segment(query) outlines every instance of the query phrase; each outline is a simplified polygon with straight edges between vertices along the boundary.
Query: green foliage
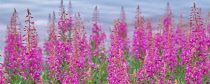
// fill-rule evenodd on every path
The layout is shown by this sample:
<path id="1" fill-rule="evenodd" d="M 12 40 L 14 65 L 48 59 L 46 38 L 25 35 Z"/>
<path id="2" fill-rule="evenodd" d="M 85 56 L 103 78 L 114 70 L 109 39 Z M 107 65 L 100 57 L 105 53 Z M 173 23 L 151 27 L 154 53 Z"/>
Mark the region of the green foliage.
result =
<path id="1" fill-rule="evenodd" d="M 106 63 L 106 58 L 107 56 L 105 54 L 101 53 L 98 54 L 98 56 L 94 56 L 94 51 L 96 50 L 95 45 L 96 47 L 96 43 L 93 39 L 93 41 L 91 41 L 91 47 L 92 45 L 91 54 L 91 58 L 87 58 L 90 59 L 91 59 L 91 61 L 97 65 L 97 69 L 93 69 L 91 70 L 92 74 L 92 76 L 94 80 L 90 81 L 92 82 L 87 84 L 107 84 L 107 79 L 106 79 L 108 75 L 107 69 L 108 63 L 107 61 Z M 99 56 L 103 57 L 103 59 L 99 59 Z M 104 50 L 105 49 L 100 49 L 100 51 Z"/>

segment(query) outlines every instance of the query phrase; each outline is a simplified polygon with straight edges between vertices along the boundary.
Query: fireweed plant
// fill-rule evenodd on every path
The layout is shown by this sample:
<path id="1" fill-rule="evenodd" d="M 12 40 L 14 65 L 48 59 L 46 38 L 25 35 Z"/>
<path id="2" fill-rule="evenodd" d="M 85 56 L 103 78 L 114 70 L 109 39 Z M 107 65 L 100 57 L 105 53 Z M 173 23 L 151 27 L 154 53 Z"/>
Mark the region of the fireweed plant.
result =
<path id="1" fill-rule="evenodd" d="M 38 35 L 34 26 L 32 25 L 35 23 L 30 20 L 34 17 L 32 17 L 29 9 L 27 9 L 27 14 L 25 22 L 28 25 L 23 28 L 23 29 L 26 34 L 22 35 L 20 29 L 21 25 L 17 23 L 18 15 L 17 17 L 17 13 L 15 9 L 14 12 L 11 18 L 11 21 L 7 28 L 7 40 L 4 42 L 6 43 L 5 50 L 5 59 L 4 64 L 6 73 L 8 74 L 6 80 L 9 83 L 23 82 L 28 83 L 32 83 L 39 82 L 41 73 L 40 73 L 44 68 L 42 65 L 42 52 L 41 48 L 37 46 L 38 44 Z"/>
<path id="2" fill-rule="evenodd" d="M 108 75 L 107 79 L 108 83 L 114 84 L 118 83 L 123 84 L 127 84 L 131 83 L 129 81 L 128 64 L 127 60 L 125 59 L 124 52 L 125 47 L 124 46 L 124 37 L 123 37 L 121 32 L 120 32 L 122 27 L 126 27 L 124 25 L 124 23 L 119 22 L 118 18 L 115 23 L 114 31 L 113 29 L 111 36 L 110 34 L 111 41 L 110 52 L 109 57 L 107 61 L 109 62 L 108 67 Z"/>
<path id="3" fill-rule="evenodd" d="M 89 59 L 87 59 L 92 61 L 92 64 L 88 64 L 90 65 L 94 68 L 92 70 L 93 74 L 92 72 L 93 75 L 92 75 L 95 80 L 92 81 L 92 83 L 107 83 L 103 81 L 106 81 L 107 73 L 106 69 L 107 65 L 106 59 L 108 58 L 106 57 L 104 52 L 105 52 L 104 42 L 106 37 L 105 32 L 103 32 L 99 23 L 100 23 L 99 20 L 99 12 L 97 8 L 97 5 L 94 10 L 93 17 L 93 21 L 92 34 L 90 36 L 90 47 L 91 55 Z"/>
<path id="4" fill-rule="evenodd" d="M 14 9 L 14 13 L 12 15 L 10 23 L 7 27 L 7 34 L 5 44 L 6 42 L 5 50 L 4 55 L 5 53 L 4 64 L 5 68 L 7 72 L 13 74 L 17 74 L 17 71 L 14 70 L 17 70 L 19 69 L 19 66 L 17 65 L 20 61 L 20 54 L 22 50 L 22 39 L 20 31 L 18 28 L 20 25 L 18 25 L 17 20 L 18 20 L 18 16 L 16 10 L 17 9 Z"/>
<path id="5" fill-rule="evenodd" d="M 87 37 L 84 24 L 85 20 L 81 18 L 80 13 L 73 14 L 71 1 L 70 3 L 69 1 L 68 10 L 65 9 L 63 0 L 61 0 L 59 13 L 59 17 L 56 19 L 56 13 L 49 14 L 48 29 L 48 36 L 45 40 L 43 48 L 38 47 L 38 35 L 35 28 L 32 15 L 32 14 L 28 8 L 25 22 L 26 26 L 22 26 L 18 20 L 19 19 L 17 11 L 15 9 L 11 17 L 10 22 L 7 26 L 7 31 L 4 49 L 4 63 L 0 63 L 0 83 L 3 84 L 76 84 L 143 84 L 208 84 L 210 80 L 210 11 L 205 19 L 201 8 L 198 8 L 194 2 L 190 15 L 190 19 L 186 20 L 181 14 L 177 21 L 173 20 L 173 13 L 168 2 L 166 6 L 165 15 L 160 18 L 158 22 L 157 32 L 153 32 L 154 29 L 152 19 L 145 20 L 140 8 L 140 5 L 137 6 L 136 11 L 134 26 L 133 38 L 131 40 L 128 36 L 128 25 L 126 20 L 126 16 L 123 6 L 121 9 L 120 17 L 115 19 L 114 27 L 111 32 L 110 38 L 110 44 L 107 48 L 105 44 L 107 37 L 99 20 L 99 11 L 97 5 L 93 12 L 92 31 L 88 39 Z M 174 22 L 178 23 L 175 26 Z"/>
<path id="6" fill-rule="evenodd" d="M 29 9 L 27 9 L 27 13 L 28 13 L 26 16 L 27 20 L 25 20 L 25 21 L 27 25 L 27 26 L 24 27 L 23 30 L 26 31 L 26 34 L 23 35 L 23 47 L 22 47 L 23 49 L 20 56 L 21 56 L 22 60 L 21 58 L 22 61 L 20 62 L 21 66 L 21 71 L 20 75 L 24 77 L 25 80 L 29 81 L 29 83 L 35 83 L 40 81 L 41 70 L 42 72 L 44 68 L 43 64 L 42 51 L 43 50 L 39 47 L 38 46 L 38 35 L 34 26 L 34 22 L 33 22 L 30 20 L 34 17 L 32 17 Z"/>

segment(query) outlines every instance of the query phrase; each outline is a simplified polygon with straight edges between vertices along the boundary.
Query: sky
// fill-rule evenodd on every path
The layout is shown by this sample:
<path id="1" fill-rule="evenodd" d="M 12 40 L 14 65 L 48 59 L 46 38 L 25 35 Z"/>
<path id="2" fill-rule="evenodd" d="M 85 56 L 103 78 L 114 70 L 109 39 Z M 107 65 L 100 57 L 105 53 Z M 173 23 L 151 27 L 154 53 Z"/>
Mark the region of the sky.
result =
<path id="1" fill-rule="evenodd" d="M 182 13 L 184 18 L 188 19 L 191 11 L 191 7 L 193 6 L 193 2 L 196 2 L 197 7 L 202 8 L 203 14 L 205 17 L 207 14 L 209 10 L 210 12 L 210 0 L 71 0 L 73 11 L 73 13 L 77 13 L 80 12 L 82 19 L 88 21 L 85 23 L 85 27 L 88 37 L 91 33 L 91 27 L 94 7 L 97 6 L 99 11 L 100 24 L 102 28 L 102 30 L 106 32 L 107 36 L 107 40 L 105 41 L 109 42 L 108 38 L 110 33 L 110 29 L 112 29 L 113 28 L 114 20 L 115 19 L 119 18 L 121 9 L 122 5 L 123 6 L 126 14 L 126 18 L 129 26 L 128 29 L 128 35 L 131 39 L 132 38 L 133 32 L 133 26 L 137 5 L 140 5 L 141 11 L 146 20 L 152 18 L 154 24 L 151 26 L 156 27 L 159 18 L 164 15 L 167 2 L 169 2 L 171 7 L 175 22 L 178 18 L 181 13 Z M 19 18 L 18 22 L 20 22 L 24 27 L 25 25 L 24 20 L 26 20 L 25 16 L 26 16 L 27 12 L 26 10 L 28 7 L 31 11 L 33 17 L 35 17 L 31 20 L 34 21 L 39 37 L 39 46 L 42 47 L 43 45 L 44 39 L 47 38 L 48 32 L 47 34 L 48 26 L 47 28 L 48 19 L 48 15 L 54 11 L 55 11 L 56 15 L 57 18 L 58 16 L 59 10 L 60 0 L 0 0 L 0 55 L 4 56 L 4 49 L 5 43 L 6 27 L 9 23 L 10 22 L 10 18 L 14 10 L 15 7 L 17 11 Z M 69 0 L 64 0 L 64 5 L 67 10 Z M 1 56 L 0 58 L 0 62 L 3 62 L 3 58 Z M 110 45 L 106 43 L 106 46 Z"/>

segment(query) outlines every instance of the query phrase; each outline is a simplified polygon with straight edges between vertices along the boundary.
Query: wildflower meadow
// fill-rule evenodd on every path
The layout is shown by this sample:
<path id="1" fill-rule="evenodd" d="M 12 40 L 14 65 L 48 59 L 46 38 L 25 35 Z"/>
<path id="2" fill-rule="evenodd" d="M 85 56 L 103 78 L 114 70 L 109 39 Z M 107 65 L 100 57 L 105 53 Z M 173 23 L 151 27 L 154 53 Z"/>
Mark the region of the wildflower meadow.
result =
<path id="1" fill-rule="evenodd" d="M 97 6 L 92 10 L 93 12 L 92 21 L 92 27 L 90 36 L 87 36 L 84 18 L 80 17 L 84 14 L 77 13 L 73 13 L 73 4 L 69 3 L 66 9 L 63 4 L 63 0 L 61 0 L 59 7 L 59 17 L 56 17 L 57 12 L 53 12 L 49 14 L 47 26 L 49 31 L 45 31 L 48 35 L 44 42 L 43 47 L 38 46 L 39 42 L 39 36 L 35 27 L 36 24 L 33 20 L 33 12 L 28 8 L 25 17 L 19 17 L 16 8 L 11 15 L 10 22 L 7 26 L 6 31 L 7 29 L 3 56 L 4 60 L 0 65 L 0 84 L 210 84 L 210 12 L 206 15 L 202 14 L 201 8 L 197 7 L 196 3 L 192 3 L 191 12 L 187 15 L 191 18 L 185 18 L 181 13 L 176 25 L 174 22 L 173 12 L 170 7 L 169 3 L 166 4 L 165 10 L 165 14 L 160 17 L 158 22 L 158 26 L 154 26 L 152 19 L 145 19 L 141 11 L 141 6 L 137 4 L 136 9 L 136 15 L 132 17 L 135 18 L 134 24 L 132 38 L 128 38 L 128 24 L 126 20 L 126 11 L 124 11 L 124 7 L 121 8 L 121 13 L 115 20 L 113 24 L 113 28 L 110 35 L 106 34 L 108 32 L 102 31 L 104 27 L 100 25 L 100 16 L 99 18 L 100 11 Z M 18 18 L 23 18 L 26 20 L 20 24 Z M 109 46 L 104 46 L 109 38 Z"/>

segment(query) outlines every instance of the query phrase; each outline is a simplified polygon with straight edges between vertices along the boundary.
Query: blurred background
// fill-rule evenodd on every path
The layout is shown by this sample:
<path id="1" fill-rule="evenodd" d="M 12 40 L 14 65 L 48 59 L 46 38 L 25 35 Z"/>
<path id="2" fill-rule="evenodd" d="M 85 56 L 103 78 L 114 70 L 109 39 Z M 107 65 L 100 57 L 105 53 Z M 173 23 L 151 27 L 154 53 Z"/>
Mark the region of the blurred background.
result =
<path id="1" fill-rule="evenodd" d="M 134 23 L 136 12 L 137 5 L 140 5 L 140 7 L 142 14 L 145 18 L 145 20 L 152 18 L 153 23 L 152 25 L 154 29 L 157 27 L 157 23 L 160 17 L 164 15 L 167 2 L 171 3 L 170 4 L 174 18 L 174 23 L 177 23 L 179 17 L 182 12 L 184 19 L 189 19 L 189 17 L 191 10 L 192 5 L 193 7 L 193 2 L 195 2 L 198 8 L 202 8 L 202 10 L 204 18 L 205 18 L 207 14 L 210 9 L 210 0 L 154 0 L 120 0 L 70 0 L 72 4 L 73 12 L 73 13 L 77 13 L 80 12 L 80 14 L 83 20 L 86 20 L 85 24 L 85 28 L 87 33 L 87 38 L 91 34 L 92 20 L 94 7 L 97 6 L 99 11 L 100 24 L 102 28 L 102 30 L 106 32 L 107 37 L 105 46 L 109 46 L 109 41 L 110 29 L 112 29 L 113 28 L 114 20 L 120 17 L 121 8 L 123 5 L 126 15 L 126 17 L 128 25 L 128 35 L 131 41 L 132 37 L 134 28 Z M 14 10 L 15 7 L 18 13 L 19 19 L 18 23 L 20 21 L 23 27 L 25 26 L 24 20 L 25 22 L 26 18 L 27 17 L 25 17 L 27 13 L 26 9 L 29 8 L 31 11 L 33 17 L 35 17 L 31 20 L 35 22 L 35 26 L 39 35 L 39 46 L 42 47 L 43 45 L 44 40 L 48 35 L 47 31 L 48 29 L 47 25 L 48 21 L 48 15 L 54 11 L 55 11 L 57 19 L 59 16 L 59 10 L 60 0 L 0 0 L 0 55 L 2 56 L 4 55 L 4 51 L 6 30 L 7 25 L 10 23 L 10 18 Z M 66 10 L 68 10 L 68 8 L 69 0 L 63 0 Z M 0 57 L 0 63 L 4 62 L 3 61 L 3 57 Z"/>

